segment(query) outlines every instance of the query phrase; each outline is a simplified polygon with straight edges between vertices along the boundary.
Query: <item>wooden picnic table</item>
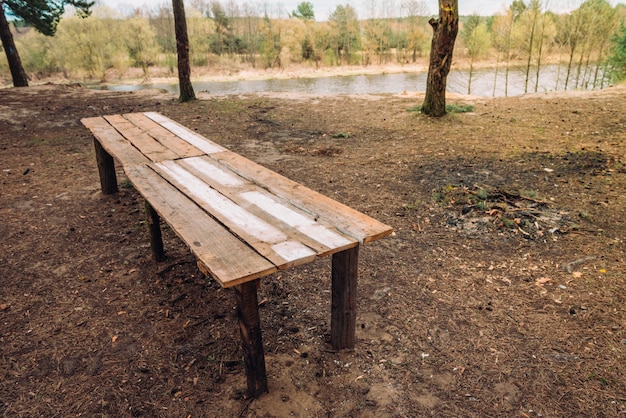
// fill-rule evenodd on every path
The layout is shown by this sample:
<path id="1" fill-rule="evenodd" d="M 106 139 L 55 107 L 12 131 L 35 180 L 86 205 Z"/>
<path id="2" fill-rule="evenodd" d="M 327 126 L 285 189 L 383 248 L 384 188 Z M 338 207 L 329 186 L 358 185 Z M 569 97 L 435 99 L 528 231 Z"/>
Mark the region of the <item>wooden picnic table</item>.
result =
<path id="1" fill-rule="evenodd" d="M 249 396 L 254 397 L 268 390 L 258 306 L 257 288 L 259 279 L 281 270 L 311 262 L 320 257 L 332 255 L 331 314 L 331 343 L 335 349 L 353 348 L 355 343 L 356 295 L 359 245 L 390 235 L 393 228 L 284 177 L 231 151 L 158 113 L 147 112 L 87 118 L 81 121 L 93 134 L 102 191 L 106 195 L 118 192 L 115 159 L 138 192 L 145 198 L 154 257 L 158 262 L 165 259 L 160 227 L 162 218 L 192 251 L 202 272 L 214 278 L 224 287 L 234 289 L 244 354 Z"/>

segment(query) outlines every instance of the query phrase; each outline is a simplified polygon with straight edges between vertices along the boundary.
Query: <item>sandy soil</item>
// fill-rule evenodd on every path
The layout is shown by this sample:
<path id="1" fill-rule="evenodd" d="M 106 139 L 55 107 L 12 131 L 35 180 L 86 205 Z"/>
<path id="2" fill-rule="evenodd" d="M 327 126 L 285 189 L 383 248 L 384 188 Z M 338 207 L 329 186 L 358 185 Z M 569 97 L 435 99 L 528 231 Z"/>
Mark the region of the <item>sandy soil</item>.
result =
<path id="1" fill-rule="evenodd" d="M 173 97 L 154 91 L 135 93 L 98 92 L 67 84 L 0 90 L 0 415 L 5 416 L 109 416 L 384 417 L 423 416 L 494 417 L 619 416 L 626 413 L 626 226 L 626 87 L 614 87 L 601 92 L 559 93 L 495 99 L 449 97 L 449 103 L 474 104 L 474 111 L 433 120 L 407 110 L 421 103 L 422 94 L 350 96 L 258 95 L 214 98 L 207 96 L 183 106 Z M 328 344 L 330 267 L 327 259 L 263 279 L 260 296 L 270 393 L 254 400 L 244 398 L 245 380 L 232 294 L 196 270 L 194 259 L 170 230 L 164 229 L 168 260 L 156 265 L 151 258 L 141 199 L 120 175 L 121 193 L 108 199 L 100 196 L 91 135 L 79 122 L 82 117 L 144 110 L 158 111 L 249 158 L 395 227 L 395 234 L 361 250 L 357 344 L 355 351 L 334 353 Z"/>

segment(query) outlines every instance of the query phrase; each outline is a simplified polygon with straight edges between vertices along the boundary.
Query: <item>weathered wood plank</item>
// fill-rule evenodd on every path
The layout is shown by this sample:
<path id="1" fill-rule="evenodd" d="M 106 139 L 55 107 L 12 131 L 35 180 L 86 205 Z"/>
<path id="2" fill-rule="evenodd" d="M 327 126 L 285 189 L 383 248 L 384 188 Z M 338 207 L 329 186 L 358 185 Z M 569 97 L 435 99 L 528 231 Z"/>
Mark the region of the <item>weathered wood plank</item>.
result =
<path id="1" fill-rule="evenodd" d="M 198 206 L 165 180 L 148 166 L 140 165 L 125 168 L 126 174 L 135 187 L 150 203 L 164 221 L 168 223 L 172 228 L 189 247 L 211 275 L 224 287 L 229 287 L 262 277 L 277 271 L 276 267 L 236 237 L 229 231 L 209 216 Z"/>
<path id="2" fill-rule="evenodd" d="M 281 269 L 314 261 L 317 255 L 315 251 L 299 242 L 294 240 L 278 228 L 246 210 L 173 161 L 165 161 L 154 165 L 155 170 L 214 217 L 234 234 L 242 238 L 253 248 Z M 237 253 L 232 255 L 237 258 Z"/>
<path id="3" fill-rule="evenodd" d="M 237 306 L 237 312 L 239 323 L 240 334 L 242 339 L 242 344 L 247 381 L 247 393 L 250 398 L 255 398 L 263 393 L 268 392 L 268 385 L 266 373 L 264 351 L 262 341 L 262 335 L 258 305 L 257 286 L 259 281 L 253 281 L 234 287 Z"/>
<path id="4" fill-rule="evenodd" d="M 100 144 L 110 155 L 119 161 L 124 165 L 129 165 L 140 164 L 149 162 L 149 159 L 143 155 L 140 151 L 133 147 L 129 141 L 124 137 L 102 117 L 94 117 L 92 118 L 85 118 L 81 120 L 82 124 L 89 129 Z"/>
<path id="5" fill-rule="evenodd" d="M 218 152 L 225 151 L 225 148 L 196 133 L 184 126 L 156 112 L 145 112 L 144 114 L 149 118 L 158 123 L 182 139 L 208 154 L 212 154 Z"/>
<path id="6" fill-rule="evenodd" d="M 334 349 L 354 348 L 355 342 L 356 320 L 358 264 L 358 254 L 359 246 L 345 251 L 334 254 L 332 258 L 331 335 L 331 342 Z"/>
<path id="7" fill-rule="evenodd" d="M 303 234 L 329 248 L 336 250 L 352 247 L 359 243 L 355 240 L 347 237 L 315 220 L 291 208 L 274 198 L 260 191 L 250 191 L 241 193 L 241 197 L 256 206 L 275 219 L 279 219 L 286 224 Z"/>
<path id="8" fill-rule="evenodd" d="M 156 262 L 160 262 L 165 261 L 166 258 L 163 244 L 161 228 L 160 227 L 160 218 L 158 214 L 154 209 L 150 203 L 146 199 L 145 204 L 146 219 L 150 235 L 150 243 L 154 258 Z"/>
<path id="9" fill-rule="evenodd" d="M 207 156 L 198 158 L 196 157 L 183 159 L 178 162 L 180 164 L 216 189 L 221 187 L 239 191 L 240 190 L 250 190 L 249 187 L 252 186 L 256 188 L 257 186 L 241 177 L 213 159 Z"/>
<path id="10" fill-rule="evenodd" d="M 113 194 L 118 192 L 117 178 L 115 168 L 114 158 L 103 148 L 98 139 L 94 137 L 94 143 L 96 159 L 98 168 L 102 194 Z"/>
<path id="11" fill-rule="evenodd" d="M 286 200 L 273 195 L 268 191 L 249 181 L 242 178 L 238 175 L 208 156 L 177 160 L 176 164 L 180 165 L 207 184 L 229 198 L 243 208 L 279 228 L 288 235 L 312 248 L 322 257 L 358 245 L 358 240 L 342 234 L 331 225 L 319 219 L 315 219 L 311 214 L 303 211 L 292 205 Z"/>
<path id="12" fill-rule="evenodd" d="M 146 132 L 149 135 L 164 146 L 176 154 L 178 158 L 198 156 L 205 154 L 205 152 L 199 149 L 188 142 L 183 140 L 169 130 L 165 128 L 142 113 L 130 113 L 128 114 L 123 114 L 123 117 Z"/>
<path id="13" fill-rule="evenodd" d="M 323 219 L 333 225 L 343 233 L 365 243 L 390 235 L 394 231 L 391 227 L 380 222 L 347 206 L 327 197 L 283 176 L 282 176 L 231 151 L 220 153 L 211 156 L 243 177 L 276 195 L 287 200 L 292 204 L 316 217 Z"/>
<path id="14" fill-rule="evenodd" d="M 104 117 L 107 121 L 135 146 L 142 153 L 152 161 L 159 161 L 178 158 L 178 155 L 156 140 L 130 121 L 119 115 L 110 115 Z"/>

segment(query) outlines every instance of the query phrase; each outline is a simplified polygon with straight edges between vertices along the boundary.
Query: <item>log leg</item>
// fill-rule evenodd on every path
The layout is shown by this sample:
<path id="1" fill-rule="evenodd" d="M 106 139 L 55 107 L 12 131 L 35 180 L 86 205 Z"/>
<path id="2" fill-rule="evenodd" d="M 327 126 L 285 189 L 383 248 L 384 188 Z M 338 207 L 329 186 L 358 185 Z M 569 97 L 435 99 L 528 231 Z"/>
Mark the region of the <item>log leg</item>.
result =
<path id="1" fill-rule="evenodd" d="M 99 172 L 102 194 L 113 194 L 118 192 L 118 188 L 114 161 L 110 154 L 103 148 L 98 140 L 94 138 L 95 153 Z"/>
<path id="2" fill-rule="evenodd" d="M 160 224 L 160 218 L 158 214 L 150 204 L 145 200 L 145 208 L 147 221 L 150 234 L 150 242 L 153 255 L 156 262 L 161 262 L 165 260 L 165 255 Z"/>
<path id="3" fill-rule="evenodd" d="M 258 307 L 257 286 L 258 280 L 254 280 L 234 287 L 237 304 L 237 311 L 244 355 L 244 360 L 247 379 L 247 393 L 250 398 L 255 398 L 263 393 L 268 392 L 268 385 L 265 366 L 264 350 L 263 350 L 259 311 Z"/>
<path id="4" fill-rule="evenodd" d="M 356 320 L 357 282 L 358 272 L 358 254 L 359 246 L 332 255 L 332 290 L 331 313 L 331 342 L 334 349 L 350 349 L 354 348 L 355 342 Z"/>

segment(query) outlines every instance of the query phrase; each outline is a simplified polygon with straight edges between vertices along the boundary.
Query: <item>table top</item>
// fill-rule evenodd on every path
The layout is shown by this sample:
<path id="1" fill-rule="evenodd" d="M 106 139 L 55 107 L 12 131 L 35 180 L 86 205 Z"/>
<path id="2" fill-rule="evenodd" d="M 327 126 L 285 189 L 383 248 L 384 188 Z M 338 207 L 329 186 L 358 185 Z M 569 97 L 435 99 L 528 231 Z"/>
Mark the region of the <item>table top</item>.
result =
<path id="1" fill-rule="evenodd" d="M 236 285 L 291 267 L 303 264 L 389 235 L 393 228 L 274 172 L 235 153 L 158 113 L 147 112 L 82 119 L 83 124 L 90 128 L 105 150 L 122 163 L 124 171 L 136 188 L 192 250 L 209 273 L 225 287 Z"/>

